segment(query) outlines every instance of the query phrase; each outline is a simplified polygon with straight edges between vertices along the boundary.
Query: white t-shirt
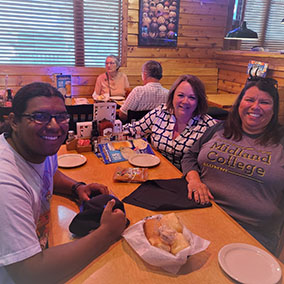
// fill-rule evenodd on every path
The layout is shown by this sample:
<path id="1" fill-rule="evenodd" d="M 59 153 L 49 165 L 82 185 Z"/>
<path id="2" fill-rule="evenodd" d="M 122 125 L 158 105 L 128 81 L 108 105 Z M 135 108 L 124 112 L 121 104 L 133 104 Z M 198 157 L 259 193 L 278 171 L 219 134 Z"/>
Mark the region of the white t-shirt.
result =
<path id="1" fill-rule="evenodd" d="M 53 177 L 57 168 L 57 155 L 47 157 L 43 163 L 39 164 L 34 164 L 26 161 L 8 144 L 3 133 L 0 137 L 0 220 L 1 227 L 0 234 L 0 283 L 14 283 L 6 271 L 4 266 L 26 259 L 40 252 L 43 248 L 47 247 L 49 214 L 50 210 L 49 201 L 53 191 Z"/>

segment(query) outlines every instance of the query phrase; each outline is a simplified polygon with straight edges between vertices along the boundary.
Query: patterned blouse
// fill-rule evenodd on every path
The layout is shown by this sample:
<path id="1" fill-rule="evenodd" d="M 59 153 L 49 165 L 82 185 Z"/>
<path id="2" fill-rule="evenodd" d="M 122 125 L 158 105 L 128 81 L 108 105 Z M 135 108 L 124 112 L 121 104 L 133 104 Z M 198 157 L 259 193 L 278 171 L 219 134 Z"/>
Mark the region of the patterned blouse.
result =
<path id="1" fill-rule="evenodd" d="M 165 105 L 161 105 L 148 113 L 140 120 L 132 124 L 128 123 L 123 126 L 124 133 L 133 136 L 139 133 L 142 137 L 146 137 L 150 135 L 151 143 L 152 147 L 157 150 L 179 169 L 181 169 L 181 160 L 183 156 L 191 147 L 203 134 L 207 129 L 218 122 L 208 115 L 198 116 L 191 119 L 182 133 L 174 139 L 173 138 L 175 122 L 176 122 L 175 116 L 168 111 Z"/>
<path id="2" fill-rule="evenodd" d="M 134 88 L 128 96 L 126 100 L 120 110 L 122 113 L 127 114 L 129 109 L 130 110 L 137 111 L 147 110 L 151 110 L 158 106 L 167 102 L 169 90 L 163 88 L 161 84 L 157 82 L 150 82 L 143 86 L 138 86 Z"/>

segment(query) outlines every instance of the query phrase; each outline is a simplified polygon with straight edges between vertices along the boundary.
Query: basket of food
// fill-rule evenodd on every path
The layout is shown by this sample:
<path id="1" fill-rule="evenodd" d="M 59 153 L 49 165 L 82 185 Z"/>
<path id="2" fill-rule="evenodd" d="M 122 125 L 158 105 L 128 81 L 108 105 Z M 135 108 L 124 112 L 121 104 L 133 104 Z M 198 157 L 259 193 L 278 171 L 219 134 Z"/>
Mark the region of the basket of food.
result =
<path id="1" fill-rule="evenodd" d="M 194 234 L 183 224 L 175 213 L 170 213 L 164 215 L 160 214 L 148 217 L 147 217 L 133 225 L 124 231 L 123 236 L 128 243 L 144 261 L 154 266 L 157 266 L 171 273 L 176 274 L 184 263 L 185 264 L 189 256 L 200 252 L 204 250 L 209 246 L 210 242 Z"/>

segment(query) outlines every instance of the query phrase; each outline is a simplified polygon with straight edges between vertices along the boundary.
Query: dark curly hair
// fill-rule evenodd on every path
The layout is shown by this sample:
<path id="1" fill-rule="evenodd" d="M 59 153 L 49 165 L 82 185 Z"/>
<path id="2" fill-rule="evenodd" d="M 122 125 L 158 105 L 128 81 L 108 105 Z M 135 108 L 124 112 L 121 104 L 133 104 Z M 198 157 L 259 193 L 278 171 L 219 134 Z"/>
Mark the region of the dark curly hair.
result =
<path id="1" fill-rule="evenodd" d="M 248 89 L 255 86 L 260 90 L 268 93 L 272 97 L 273 101 L 273 115 L 270 122 L 268 124 L 265 129 L 256 140 L 260 145 L 278 144 L 283 136 L 283 129 L 278 121 L 279 105 L 279 96 L 277 88 L 275 84 L 276 81 L 269 78 L 263 78 L 259 77 L 247 82 L 234 104 L 224 124 L 224 137 L 228 138 L 232 138 L 233 140 L 238 141 L 242 139 L 243 131 L 242 126 L 242 122 L 239 113 L 239 106 L 242 99 Z"/>

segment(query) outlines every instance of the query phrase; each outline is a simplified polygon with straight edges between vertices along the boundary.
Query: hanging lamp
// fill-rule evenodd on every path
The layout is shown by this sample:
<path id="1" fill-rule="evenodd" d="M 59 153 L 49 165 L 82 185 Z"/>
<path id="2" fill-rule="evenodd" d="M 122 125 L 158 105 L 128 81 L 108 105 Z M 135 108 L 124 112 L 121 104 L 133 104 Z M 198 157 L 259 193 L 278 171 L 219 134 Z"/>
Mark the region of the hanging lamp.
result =
<path id="1" fill-rule="evenodd" d="M 246 21 L 244 21 L 241 25 L 241 26 L 231 31 L 229 31 L 225 37 L 225 39 L 238 40 L 257 40 L 258 38 L 258 37 L 257 33 L 247 28 L 246 23 Z M 282 21 L 283 22 L 284 18 Z"/>

